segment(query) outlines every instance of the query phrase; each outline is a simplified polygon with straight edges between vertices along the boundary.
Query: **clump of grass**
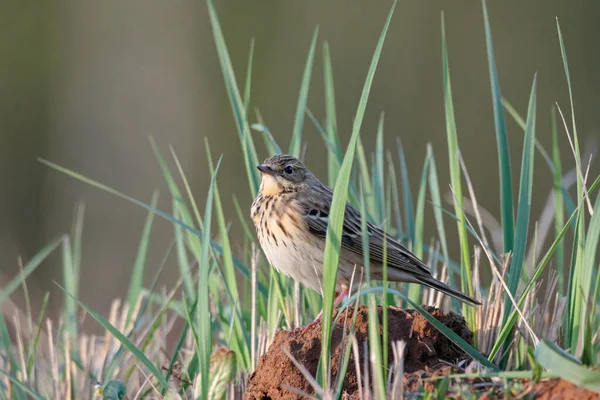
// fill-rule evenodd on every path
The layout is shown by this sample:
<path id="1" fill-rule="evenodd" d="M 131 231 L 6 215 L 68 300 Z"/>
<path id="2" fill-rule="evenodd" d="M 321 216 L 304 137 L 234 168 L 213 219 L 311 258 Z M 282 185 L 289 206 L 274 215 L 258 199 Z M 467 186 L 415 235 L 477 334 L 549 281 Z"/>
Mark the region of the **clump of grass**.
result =
<path id="1" fill-rule="evenodd" d="M 323 43 L 325 121 L 318 121 L 306 105 L 318 43 L 318 30 L 312 38 L 301 83 L 289 153 L 301 157 L 303 127 L 307 116 L 321 135 L 327 150 L 328 182 L 335 190 L 325 256 L 327 264 L 322 295 L 306 290 L 268 266 L 259 251 L 244 210 L 233 195 L 238 221 L 244 229 L 242 252 L 234 253 L 228 232 L 231 216 L 224 215 L 218 183 L 219 158 L 216 162 L 206 141 L 206 162 L 212 178 L 206 199 L 195 199 L 173 147 L 168 150 L 176 169 L 171 169 L 158 144 L 150 142 L 167 184 L 172 205 L 169 212 L 156 209 L 158 192 L 146 203 L 52 162 L 41 160 L 46 166 L 148 210 L 148 216 L 143 228 L 126 300 L 114 299 L 107 319 L 78 299 L 84 207 L 77 208 L 73 230 L 43 247 L 0 293 L 0 398 L 89 398 L 96 394 L 106 398 L 147 397 L 216 399 L 241 393 L 260 356 L 266 352 L 277 330 L 302 326 L 324 308 L 322 359 L 317 377 L 307 376 L 319 398 L 340 398 L 343 379 L 331 383 L 329 360 L 332 304 L 340 248 L 339 235 L 346 200 L 389 233 L 407 242 L 414 252 L 428 261 L 436 275 L 482 301 L 482 307 L 461 309 L 476 339 L 470 345 L 436 320 L 419 303 L 433 304 L 460 313 L 460 305 L 422 287 L 386 282 L 371 282 L 367 255 L 364 274 L 354 278 L 366 284 L 341 306 L 356 306 L 366 301 L 371 310 L 371 326 L 375 327 L 376 306 L 412 306 L 474 359 L 467 373 L 440 381 L 429 398 L 465 391 L 458 380 L 469 377 L 494 377 L 505 383 L 512 379 L 555 375 L 600 392 L 600 376 L 594 368 L 600 364 L 598 300 L 600 284 L 596 252 L 600 234 L 600 176 L 592 181 L 580 151 L 565 42 L 557 22 L 557 30 L 570 99 L 570 124 L 558 103 L 553 106 L 552 150 L 547 151 L 536 138 L 537 77 L 528 91 L 529 103 L 524 117 L 501 95 L 486 4 L 482 1 L 497 149 L 501 206 L 499 222 L 495 212 L 481 208 L 461 151 L 452 98 L 450 60 L 442 15 L 442 72 L 451 190 L 443 195 L 439 180 L 434 148 L 428 144 L 416 198 L 411 194 L 403 148 L 399 140 L 397 157 L 383 148 L 384 118 L 380 119 L 371 164 L 360 139 L 361 126 L 377 64 L 395 5 L 391 9 L 376 47 L 356 113 L 350 141 L 344 152 L 337 131 L 334 79 L 328 43 Z M 251 194 L 255 196 L 259 185 L 257 148 L 252 130 L 259 133 L 269 154 L 282 152 L 257 109 L 255 122 L 250 116 L 253 41 L 251 45 L 243 92 L 239 89 L 215 9 L 211 0 L 207 2 L 218 56 L 238 133 Z M 345 350 L 341 372 L 353 367 L 362 372 L 359 384 L 362 394 L 384 399 L 388 393 L 402 393 L 403 343 L 395 343 L 392 369 L 386 368 L 388 335 L 369 330 L 371 366 L 349 365 L 349 352 L 358 352 L 356 337 L 351 337 Z M 23 313 L 10 303 L 10 296 L 21 287 L 27 296 L 26 278 L 52 253 L 59 251 L 62 257 L 63 281 L 56 284 L 64 291 L 65 305 L 59 320 L 45 318 L 46 297 L 39 318 L 34 320 L 29 306 Z M 146 257 L 155 216 L 166 219 L 173 224 L 173 239 L 150 287 L 141 284 L 149 270 Z M 535 153 L 541 153 L 553 175 L 548 198 L 556 211 L 532 215 L 533 175 Z M 518 186 L 513 185 L 504 112 L 516 120 L 524 132 Z M 156 283 L 168 259 L 175 258 L 181 274 L 174 288 L 157 288 Z M 164 344 L 177 319 L 184 323 L 173 353 L 165 353 Z M 106 330 L 103 335 L 86 335 L 79 328 L 84 318 L 92 318 Z M 563 164 L 568 158 L 556 143 L 562 131 L 569 136 L 574 167 Z M 459 235 L 460 260 L 452 260 L 446 239 L 450 235 Z M 422 225 L 432 212 L 438 237 L 425 238 Z M 491 270 L 491 282 L 481 282 L 481 272 Z M 568 231 L 575 236 L 571 243 L 565 239 Z M 515 387 L 505 384 L 503 390 L 511 391 Z M 205 201 L 202 213 L 197 200 Z M 518 193 L 516 207 L 512 195 Z"/>

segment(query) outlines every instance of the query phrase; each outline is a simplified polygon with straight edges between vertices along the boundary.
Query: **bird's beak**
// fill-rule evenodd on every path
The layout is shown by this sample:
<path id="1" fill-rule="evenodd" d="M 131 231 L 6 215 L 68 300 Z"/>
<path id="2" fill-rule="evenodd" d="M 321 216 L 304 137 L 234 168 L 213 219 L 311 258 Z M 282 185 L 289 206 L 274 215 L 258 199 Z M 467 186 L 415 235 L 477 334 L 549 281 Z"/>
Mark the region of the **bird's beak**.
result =
<path id="1" fill-rule="evenodd" d="M 261 165 L 257 166 L 257 169 L 263 173 L 271 175 L 275 175 L 275 170 L 272 168 L 268 166 L 264 165 Z"/>

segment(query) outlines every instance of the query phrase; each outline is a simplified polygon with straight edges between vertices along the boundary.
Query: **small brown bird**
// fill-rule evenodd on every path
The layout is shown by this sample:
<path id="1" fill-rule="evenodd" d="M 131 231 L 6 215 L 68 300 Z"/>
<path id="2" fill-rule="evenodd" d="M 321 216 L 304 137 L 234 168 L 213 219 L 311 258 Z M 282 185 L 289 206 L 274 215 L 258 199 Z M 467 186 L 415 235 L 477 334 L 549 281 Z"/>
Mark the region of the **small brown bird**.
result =
<path id="1" fill-rule="evenodd" d="M 309 288 L 321 293 L 323 276 L 325 241 L 333 192 L 297 159 L 288 155 L 279 154 L 269 158 L 257 167 L 262 173 L 262 179 L 258 195 L 252 204 L 251 213 L 262 249 L 271 265 L 281 272 Z M 400 243 L 373 224 L 367 222 L 371 279 L 383 280 L 383 248 L 386 241 L 387 277 L 389 281 L 417 283 L 427 286 L 456 298 L 465 303 L 476 305 L 481 303 L 472 298 L 434 278 L 429 268 Z M 359 275 L 363 267 L 363 244 L 361 228 L 361 214 L 347 202 L 344 220 L 336 290 L 339 294 L 334 302 L 334 309 L 348 293 L 351 280 L 354 270 Z M 309 326 L 321 320 L 319 315 Z"/>

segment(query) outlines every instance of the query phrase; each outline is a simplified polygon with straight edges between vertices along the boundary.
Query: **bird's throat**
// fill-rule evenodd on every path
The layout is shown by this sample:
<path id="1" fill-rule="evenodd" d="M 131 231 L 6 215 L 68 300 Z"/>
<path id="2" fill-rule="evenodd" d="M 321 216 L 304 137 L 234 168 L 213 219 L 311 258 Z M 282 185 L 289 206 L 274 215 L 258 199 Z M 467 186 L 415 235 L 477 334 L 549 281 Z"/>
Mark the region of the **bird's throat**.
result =
<path id="1" fill-rule="evenodd" d="M 277 180 L 272 176 L 263 176 L 261 184 L 260 192 L 263 196 L 267 197 L 277 195 L 281 193 L 283 189 Z"/>

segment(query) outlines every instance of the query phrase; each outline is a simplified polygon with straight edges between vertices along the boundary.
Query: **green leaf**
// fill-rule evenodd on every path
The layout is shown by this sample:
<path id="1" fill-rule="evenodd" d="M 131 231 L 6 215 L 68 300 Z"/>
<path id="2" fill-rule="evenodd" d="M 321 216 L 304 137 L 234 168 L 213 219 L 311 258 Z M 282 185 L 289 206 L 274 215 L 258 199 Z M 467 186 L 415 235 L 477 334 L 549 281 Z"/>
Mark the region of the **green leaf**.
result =
<path id="1" fill-rule="evenodd" d="M 537 362 L 547 370 L 578 386 L 595 392 L 600 393 L 600 370 L 592 370 L 581 365 L 567 353 L 562 350 L 558 345 L 544 338 L 535 350 L 535 358 Z"/>

